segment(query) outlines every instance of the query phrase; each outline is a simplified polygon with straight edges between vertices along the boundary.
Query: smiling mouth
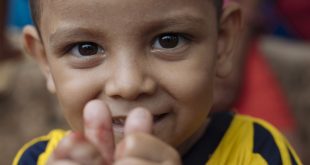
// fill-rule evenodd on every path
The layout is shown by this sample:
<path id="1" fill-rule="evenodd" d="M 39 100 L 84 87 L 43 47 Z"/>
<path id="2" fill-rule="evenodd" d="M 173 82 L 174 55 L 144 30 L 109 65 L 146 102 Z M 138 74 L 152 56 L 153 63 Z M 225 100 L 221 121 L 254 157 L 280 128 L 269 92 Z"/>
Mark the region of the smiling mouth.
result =
<path id="1" fill-rule="evenodd" d="M 126 117 L 121 116 L 119 117 L 114 117 L 112 118 L 112 122 L 113 126 L 118 127 L 124 127 L 126 119 Z M 169 113 L 162 113 L 164 114 L 154 115 L 153 116 L 153 123 L 155 124 L 164 119 L 168 114 Z"/>

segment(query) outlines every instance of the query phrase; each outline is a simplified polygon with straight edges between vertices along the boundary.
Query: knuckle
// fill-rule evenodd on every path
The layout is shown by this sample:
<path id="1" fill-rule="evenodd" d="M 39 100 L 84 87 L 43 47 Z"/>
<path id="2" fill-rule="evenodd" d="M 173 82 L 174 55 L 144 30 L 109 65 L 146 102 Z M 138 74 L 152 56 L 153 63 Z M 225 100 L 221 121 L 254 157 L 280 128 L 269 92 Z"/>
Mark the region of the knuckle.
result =
<path id="1" fill-rule="evenodd" d="M 169 153 L 165 154 L 168 156 L 168 160 L 165 161 L 164 165 L 180 165 L 181 163 L 181 159 L 179 154 L 174 148 L 170 146 L 166 151 Z"/>
<path id="2" fill-rule="evenodd" d="M 133 158 L 124 158 L 126 159 L 122 159 L 114 163 L 114 165 L 138 165 L 141 163 L 137 163 L 139 162 L 135 159 Z"/>

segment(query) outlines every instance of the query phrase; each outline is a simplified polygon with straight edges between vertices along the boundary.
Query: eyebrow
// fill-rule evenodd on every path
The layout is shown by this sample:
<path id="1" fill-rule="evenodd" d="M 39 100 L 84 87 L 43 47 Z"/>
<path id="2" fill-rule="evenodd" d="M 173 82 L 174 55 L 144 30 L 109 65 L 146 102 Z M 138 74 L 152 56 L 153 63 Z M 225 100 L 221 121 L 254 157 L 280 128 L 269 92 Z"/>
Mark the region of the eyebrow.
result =
<path id="1" fill-rule="evenodd" d="M 189 13 L 183 14 L 176 14 L 165 17 L 157 20 L 145 21 L 146 26 L 145 27 L 145 28 L 150 30 L 163 28 L 168 27 L 173 27 L 171 28 L 178 27 L 183 27 L 183 26 L 187 28 L 194 29 L 196 26 L 199 27 L 206 25 L 206 19 L 200 16 L 196 16 L 193 14 L 187 14 Z"/>
<path id="2" fill-rule="evenodd" d="M 194 16 L 187 14 L 185 15 L 178 15 L 171 17 L 165 18 L 163 22 L 165 22 L 169 24 L 175 25 L 176 23 L 176 25 L 185 24 L 199 24 L 203 25 L 205 23 L 205 19 L 204 19 L 200 17 Z"/>
<path id="3" fill-rule="evenodd" d="M 74 38 L 78 39 L 83 38 L 89 38 L 91 37 L 97 39 L 99 39 L 103 36 L 97 35 L 103 31 L 101 31 L 97 29 L 93 29 L 86 27 L 78 27 L 67 25 L 57 28 L 55 32 L 53 32 L 49 38 L 49 42 L 53 45 L 57 45 L 57 43 L 65 41 L 67 39 L 74 40 Z M 200 26 L 205 25 L 206 22 L 204 18 L 192 15 L 193 14 L 179 14 L 177 15 L 167 16 L 167 18 L 161 18 L 158 20 L 154 20 L 142 22 L 141 24 L 146 25 L 150 25 L 150 28 L 149 26 L 145 26 L 142 28 L 151 30 L 152 29 L 156 29 L 162 27 L 169 27 L 193 25 L 198 25 Z"/>
<path id="4" fill-rule="evenodd" d="M 53 45 L 57 45 L 58 42 L 61 41 L 68 39 L 73 40 L 71 39 L 77 38 L 77 39 L 85 37 L 86 38 L 90 37 L 94 38 L 98 38 L 101 36 L 98 36 L 98 32 L 92 29 L 80 27 L 66 26 L 58 28 L 55 32 L 53 32 L 49 38 L 49 42 Z M 59 37 L 60 36 L 62 37 Z"/>

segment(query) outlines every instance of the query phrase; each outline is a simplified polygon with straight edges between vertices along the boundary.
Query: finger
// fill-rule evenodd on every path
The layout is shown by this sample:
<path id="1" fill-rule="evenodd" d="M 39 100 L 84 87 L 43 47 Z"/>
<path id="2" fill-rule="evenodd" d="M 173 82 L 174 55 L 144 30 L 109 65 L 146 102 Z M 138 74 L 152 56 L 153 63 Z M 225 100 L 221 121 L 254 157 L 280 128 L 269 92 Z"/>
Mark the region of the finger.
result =
<path id="1" fill-rule="evenodd" d="M 79 138 L 81 139 L 76 139 L 76 142 L 71 151 L 70 156 L 71 160 L 73 160 L 80 163 L 81 164 L 86 165 L 90 164 L 97 165 L 102 164 L 103 161 L 101 155 L 98 151 L 96 147 L 89 142 L 84 138 Z"/>
<path id="2" fill-rule="evenodd" d="M 125 127 L 125 135 L 129 135 L 130 134 L 139 132 L 150 133 L 152 132 L 153 123 L 153 119 L 152 116 L 149 111 L 143 108 L 136 108 L 129 114 L 126 120 Z"/>
<path id="3" fill-rule="evenodd" d="M 67 160 L 58 160 L 60 161 L 52 162 L 48 162 L 47 165 L 81 165 L 78 163 Z"/>
<path id="4" fill-rule="evenodd" d="M 104 159 L 108 162 L 112 162 L 114 153 L 114 136 L 113 134 L 111 114 L 106 104 L 99 100 L 94 100 L 89 102 L 88 102 L 84 109 L 84 129 L 86 138 L 95 146 L 96 146 L 99 151 Z"/>
<path id="5" fill-rule="evenodd" d="M 57 160 L 63 160 L 65 159 L 80 163 L 81 164 L 99 164 L 101 161 L 101 156 L 100 154 L 94 146 L 86 140 L 83 134 L 79 133 L 73 133 L 73 132 L 69 134 L 59 143 L 54 153 L 51 157 L 50 161 L 54 162 Z"/>
<path id="6" fill-rule="evenodd" d="M 57 160 L 68 158 L 70 157 L 70 152 L 72 149 L 74 145 L 73 134 L 73 132 L 70 132 L 68 135 L 63 138 L 57 146 L 53 153 L 52 158 L 56 160 L 59 159 Z"/>
<path id="7" fill-rule="evenodd" d="M 141 133 L 137 133 L 126 136 L 125 138 L 117 147 L 117 151 L 115 156 L 115 160 L 120 160 L 126 158 L 132 157 L 136 158 L 153 162 L 162 163 L 181 164 L 179 153 L 172 147 L 153 136 L 149 134 Z"/>
<path id="8" fill-rule="evenodd" d="M 119 160 L 114 163 L 113 165 L 158 165 L 158 163 L 152 162 L 147 161 L 145 160 L 134 158 L 126 158 Z"/>
<path id="9" fill-rule="evenodd" d="M 136 108 L 129 114 L 126 120 L 124 131 L 125 132 L 125 136 L 129 136 L 128 135 L 140 132 L 141 133 L 149 133 L 149 135 L 152 131 L 152 129 L 153 121 L 152 116 L 149 111 L 143 108 Z M 125 142 L 123 139 L 118 145 L 116 150 L 115 157 L 118 157 L 118 155 L 122 155 L 123 151 L 124 153 Z"/>

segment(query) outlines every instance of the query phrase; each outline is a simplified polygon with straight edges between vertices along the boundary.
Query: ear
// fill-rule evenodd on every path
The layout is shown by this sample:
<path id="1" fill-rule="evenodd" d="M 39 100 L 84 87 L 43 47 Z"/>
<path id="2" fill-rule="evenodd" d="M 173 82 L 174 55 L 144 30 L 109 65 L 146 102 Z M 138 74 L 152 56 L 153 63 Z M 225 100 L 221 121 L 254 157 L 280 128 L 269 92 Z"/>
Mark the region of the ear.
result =
<path id="1" fill-rule="evenodd" d="M 27 54 L 31 55 L 39 65 L 39 66 L 45 77 L 47 81 L 47 86 L 48 90 L 52 93 L 55 93 L 56 91 L 55 84 L 51 73 L 50 70 L 49 64 L 47 59 L 43 43 L 36 28 L 33 26 L 29 26 L 31 25 L 27 26 L 23 29 L 23 44 L 25 48 Z"/>
<path id="2" fill-rule="evenodd" d="M 239 37 L 241 33 L 241 28 L 242 24 L 241 17 L 241 10 L 239 4 L 234 2 L 230 2 L 229 4 L 225 5 L 220 21 L 219 26 L 219 33 L 217 51 L 218 57 L 216 65 L 216 75 L 221 78 L 224 78 L 228 76 L 231 72 L 233 67 L 232 56 L 234 55 L 235 51 L 238 47 Z"/>

